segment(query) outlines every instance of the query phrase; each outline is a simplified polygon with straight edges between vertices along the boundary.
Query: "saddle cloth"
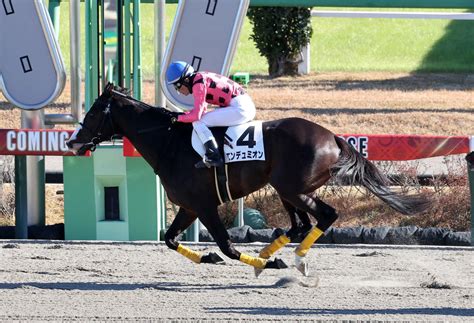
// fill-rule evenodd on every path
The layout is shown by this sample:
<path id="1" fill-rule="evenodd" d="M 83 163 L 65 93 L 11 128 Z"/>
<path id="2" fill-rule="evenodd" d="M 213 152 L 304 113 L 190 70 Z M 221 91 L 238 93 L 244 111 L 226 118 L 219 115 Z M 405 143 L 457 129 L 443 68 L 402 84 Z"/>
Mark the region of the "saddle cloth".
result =
<path id="1" fill-rule="evenodd" d="M 244 161 L 265 160 L 264 142 L 263 138 L 262 121 L 253 121 L 251 122 L 229 127 L 214 127 L 210 128 L 220 148 L 221 152 L 223 146 L 223 154 L 225 163 L 239 162 Z M 191 140 L 193 149 L 202 157 L 204 156 L 205 152 L 203 145 L 195 131 L 193 131 Z"/>

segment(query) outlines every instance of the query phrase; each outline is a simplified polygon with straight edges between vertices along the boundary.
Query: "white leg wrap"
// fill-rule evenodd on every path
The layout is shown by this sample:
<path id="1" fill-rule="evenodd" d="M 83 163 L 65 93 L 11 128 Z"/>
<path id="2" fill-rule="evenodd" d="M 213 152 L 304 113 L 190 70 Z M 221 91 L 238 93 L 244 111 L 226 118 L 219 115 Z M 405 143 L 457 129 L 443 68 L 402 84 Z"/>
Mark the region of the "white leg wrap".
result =
<path id="1" fill-rule="evenodd" d="M 305 277 L 308 276 L 309 272 L 309 270 L 308 265 L 306 261 L 306 257 L 302 257 L 296 254 L 295 255 L 295 265 L 296 269 L 302 273 Z"/>

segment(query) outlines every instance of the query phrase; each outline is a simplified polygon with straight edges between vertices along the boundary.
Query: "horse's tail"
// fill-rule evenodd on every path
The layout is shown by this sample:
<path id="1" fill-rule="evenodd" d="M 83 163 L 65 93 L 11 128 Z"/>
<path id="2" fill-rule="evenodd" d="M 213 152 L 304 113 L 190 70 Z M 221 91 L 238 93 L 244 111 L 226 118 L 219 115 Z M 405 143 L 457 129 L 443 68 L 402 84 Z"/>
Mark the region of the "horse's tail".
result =
<path id="1" fill-rule="evenodd" d="M 425 197 L 421 195 L 405 195 L 392 191 L 389 187 L 390 181 L 375 165 L 365 158 L 342 138 L 335 136 L 337 144 L 341 150 L 338 162 L 331 168 L 331 172 L 336 181 L 349 181 L 349 185 L 362 185 L 391 207 L 402 214 L 409 215 L 420 213 L 427 210 L 430 205 L 430 201 Z"/>

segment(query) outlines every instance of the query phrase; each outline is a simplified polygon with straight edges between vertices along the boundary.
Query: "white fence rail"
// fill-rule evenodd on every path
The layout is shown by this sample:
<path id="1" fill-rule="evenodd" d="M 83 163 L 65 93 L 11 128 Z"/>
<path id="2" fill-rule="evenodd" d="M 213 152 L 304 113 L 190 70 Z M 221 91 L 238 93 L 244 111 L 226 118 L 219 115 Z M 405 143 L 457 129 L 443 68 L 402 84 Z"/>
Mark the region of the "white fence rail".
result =
<path id="1" fill-rule="evenodd" d="M 398 19 L 435 19 L 458 20 L 474 20 L 474 13 L 468 12 L 390 12 L 358 11 L 327 11 L 311 10 L 311 17 L 330 18 L 375 18 Z M 302 49 L 302 62 L 298 65 L 299 73 L 304 74 L 310 74 L 310 46 L 309 44 Z"/>

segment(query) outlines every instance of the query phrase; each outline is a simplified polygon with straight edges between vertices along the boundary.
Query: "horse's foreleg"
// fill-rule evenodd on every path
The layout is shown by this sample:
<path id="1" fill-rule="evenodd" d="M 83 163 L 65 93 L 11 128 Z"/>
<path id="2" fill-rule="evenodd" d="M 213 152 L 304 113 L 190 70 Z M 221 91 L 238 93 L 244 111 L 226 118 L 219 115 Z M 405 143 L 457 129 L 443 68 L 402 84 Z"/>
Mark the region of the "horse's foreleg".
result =
<path id="1" fill-rule="evenodd" d="M 233 244 L 230 240 L 228 233 L 220 219 L 216 209 L 213 214 L 207 213 L 200 218 L 201 222 L 205 225 L 214 239 L 220 249 L 225 255 L 231 259 L 238 260 L 241 262 L 259 269 L 271 268 L 276 269 L 287 268 L 286 264 L 279 259 L 271 260 L 265 259 L 261 257 L 254 257 L 240 252 L 235 249 Z"/>
<path id="2" fill-rule="evenodd" d="M 176 251 L 182 255 L 196 263 L 200 263 L 202 257 L 200 253 L 192 250 L 176 241 L 176 237 L 192 224 L 192 222 L 196 220 L 197 216 L 196 214 L 189 212 L 182 208 L 180 208 L 175 218 L 169 228 L 165 234 L 165 242 L 167 246 L 171 249 Z"/>
<path id="3" fill-rule="evenodd" d="M 198 214 L 192 213 L 187 211 L 182 208 L 180 208 L 174 220 L 165 234 L 165 242 L 167 246 L 171 249 L 176 251 L 187 258 L 196 263 L 218 263 L 224 260 L 215 253 L 210 253 L 207 255 L 203 256 L 198 252 L 191 249 L 183 245 L 176 241 L 176 237 L 192 224 L 192 222 L 196 220 Z"/>

